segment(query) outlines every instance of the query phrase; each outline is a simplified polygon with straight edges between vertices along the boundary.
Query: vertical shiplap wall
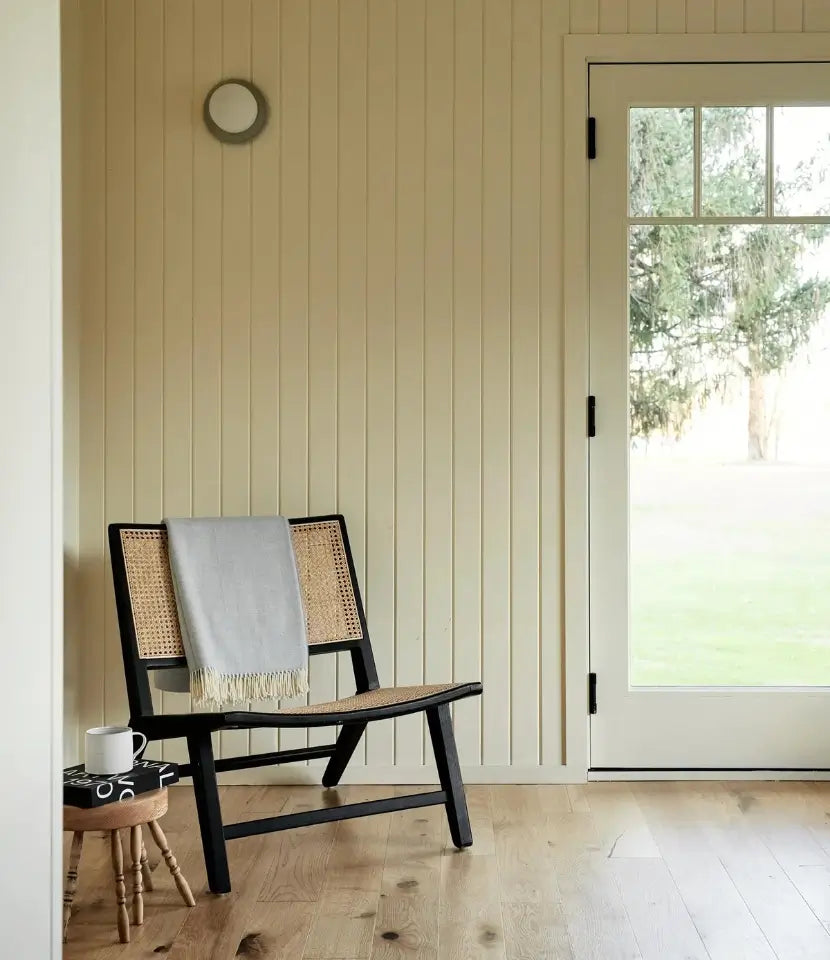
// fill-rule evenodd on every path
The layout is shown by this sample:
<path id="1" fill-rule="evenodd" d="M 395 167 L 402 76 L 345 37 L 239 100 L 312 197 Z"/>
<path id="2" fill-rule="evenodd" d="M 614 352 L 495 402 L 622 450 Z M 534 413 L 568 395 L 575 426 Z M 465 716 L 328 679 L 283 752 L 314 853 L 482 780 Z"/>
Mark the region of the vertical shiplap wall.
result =
<path id="1" fill-rule="evenodd" d="M 825 0 L 570 0 L 570 31 L 574 33 L 707 33 L 722 32 L 727 33 L 824 31 L 830 29 L 830 4 Z"/>
<path id="2" fill-rule="evenodd" d="M 83 725 L 124 720 L 127 715 L 104 535 L 107 521 L 157 521 L 162 515 L 343 512 L 348 520 L 382 681 L 402 684 L 482 677 L 487 695 L 456 705 L 456 726 L 462 762 L 486 778 L 552 776 L 563 761 L 561 603 L 561 377 L 562 36 L 570 32 L 828 30 L 827 4 L 818 0 L 339 0 L 79 0 L 82 20 L 83 186 L 80 414 L 80 576 L 85 631 L 81 699 Z M 223 146 L 209 136 L 200 118 L 204 94 L 222 76 L 251 77 L 271 102 L 271 121 L 253 145 Z M 357 760 L 366 778 L 415 779 L 429 755 L 420 717 L 372 725 Z M 312 660 L 312 699 L 328 699 L 351 692 L 348 664 L 323 657 Z M 274 748 L 275 732 L 225 733 L 216 743 L 223 754 Z M 321 741 L 332 731 L 284 731 L 282 747 Z M 187 711 L 188 697 L 158 694 L 158 707 Z M 169 744 L 164 756 L 181 758 L 181 746 Z"/>

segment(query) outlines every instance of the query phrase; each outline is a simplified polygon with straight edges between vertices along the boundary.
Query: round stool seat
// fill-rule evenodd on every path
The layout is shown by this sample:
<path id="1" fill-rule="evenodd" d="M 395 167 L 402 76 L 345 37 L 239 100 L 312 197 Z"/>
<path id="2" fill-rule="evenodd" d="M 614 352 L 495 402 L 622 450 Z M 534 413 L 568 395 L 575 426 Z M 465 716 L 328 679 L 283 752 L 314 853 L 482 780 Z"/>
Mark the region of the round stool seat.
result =
<path id="1" fill-rule="evenodd" d="M 82 808 L 70 806 L 63 806 L 63 827 L 64 831 L 82 832 L 102 830 L 109 831 L 141 825 L 157 820 L 168 811 L 168 791 L 166 787 L 159 790 L 144 794 L 122 801 L 118 801 L 93 808 Z"/>

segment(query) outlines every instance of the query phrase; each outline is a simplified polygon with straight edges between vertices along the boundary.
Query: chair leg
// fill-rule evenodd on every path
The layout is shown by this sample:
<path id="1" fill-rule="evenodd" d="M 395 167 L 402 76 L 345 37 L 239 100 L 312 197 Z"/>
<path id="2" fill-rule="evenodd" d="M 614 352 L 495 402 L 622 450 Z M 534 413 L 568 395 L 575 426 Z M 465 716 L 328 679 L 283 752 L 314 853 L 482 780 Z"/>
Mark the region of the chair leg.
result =
<path id="1" fill-rule="evenodd" d="M 453 844 L 458 848 L 471 846 L 473 841 L 462 778 L 460 770 L 449 705 L 444 704 L 426 711 L 429 730 L 442 789 L 447 793 L 447 800 L 445 805 Z"/>
<path id="2" fill-rule="evenodd" d="M 68 929 L 72 906 L 77 888 L 78 874 L 78 868 L 82 850 L 84 835 L 82 831 L 74 832 L 69 858 L 63 902 L 64 906 L 63 913 L 63 942 L 67 943 Z"/>
<path id="3" fill-rule="evenodd" d="M 366 728 L 366 723 L 358 723 L 356 724 L 344 724 L 341 729 L 336 742 L 335 751 L 330 758 L 323 775 L 322 782 L 325 787 L 333 787 L 338 784 Z"/>
<path id="4" fill-rule="evenodd" d="M 142 844 L 142 832 L 140 824 L 130 827 L 130 848 L 133 891 L 132 910 L 133 915 L 132 920 L 134 925 L 142 925 L 144 920 L 143 887 L 143 873 L 141 864 Z"/>
<path id="5" fill-rule="evenodd" d="M 123 852 L 119 830 L 115 829 L 110 832 L 112 865 L 115 881 L 115 889 L 117 904 L 117 923 L 120 943 L 130 943 L 130 924 L 129 917 L 126 907 L 126 889 L 124 877 L 124 871 Z"/>
<path id="6" fill-rule="evenodd" d="M 144 890 L 148 892 L 152 892 L 154 888 L 151 870 L 149 864 L 145 845 L 142 838 L 140 863 L 143 879 Z"/>
<path id="7" fill-rule="evenodd" d="M 187 741 L 196 803 L 209 888 L 215 894 L 230 893 L 231 887 L 225 841 L 222 822 L 212 744 L 209 733 L 189 735 Z"/>
<path id="8" fill-rule="evenodd" d="M 158 821 L 150 821 L 149 826 L 152 836 L 158 847 L 176 884 L 178 890 L 185 904 L 191 907 L 195 906 L 195 901 L 188 883 L 183 875 L 175 857 L 169 848 L 166 838 Z"/>

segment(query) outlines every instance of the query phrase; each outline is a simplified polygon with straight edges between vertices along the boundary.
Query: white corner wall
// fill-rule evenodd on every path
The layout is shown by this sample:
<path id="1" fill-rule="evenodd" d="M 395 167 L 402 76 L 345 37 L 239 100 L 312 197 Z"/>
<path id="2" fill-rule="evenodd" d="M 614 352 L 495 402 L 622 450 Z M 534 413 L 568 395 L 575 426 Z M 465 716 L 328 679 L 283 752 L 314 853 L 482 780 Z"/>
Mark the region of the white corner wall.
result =
<path id="1" fill-rule="evenodd" d="M 61 764 L 61 669 L 62 599 L 61 464 L 60 61 L 58 0 L 4 0 L 0 8 L 0 102 L 0 372 L 0 645 L 3 661 L 3 685 L 0 700 L 0 767 L 4 771 L 0 803 L 0 952 L 7 957 L 58 957 L 60 892 L 59 771 Z"/>

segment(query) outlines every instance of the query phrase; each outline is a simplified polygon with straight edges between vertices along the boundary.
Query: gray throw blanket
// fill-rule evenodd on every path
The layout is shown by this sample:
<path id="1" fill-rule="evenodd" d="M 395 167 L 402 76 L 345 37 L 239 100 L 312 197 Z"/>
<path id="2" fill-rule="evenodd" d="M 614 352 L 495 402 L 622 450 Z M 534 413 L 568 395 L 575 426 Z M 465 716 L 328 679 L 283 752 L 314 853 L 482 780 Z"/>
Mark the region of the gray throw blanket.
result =
<path id="1" fill-rule="evenodd" d="M 308 656 L 306 624 L 289 523 L 285 517 L 236 517 L 232 518 L 166 519 L 170 564 L 188 670 L 157 671 L 157 684 L 162 690 L 190 691 L 196 704 L 218 704 L 296 696 L 308 691 Z"/>

